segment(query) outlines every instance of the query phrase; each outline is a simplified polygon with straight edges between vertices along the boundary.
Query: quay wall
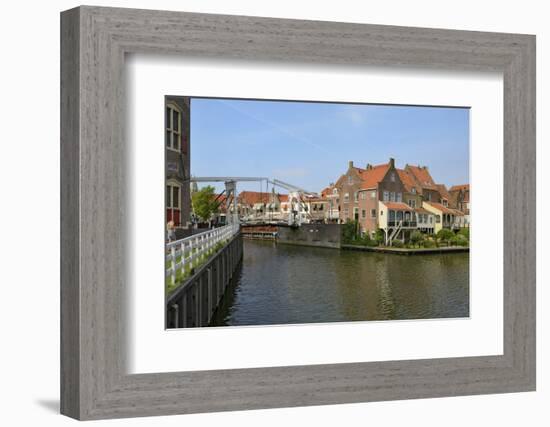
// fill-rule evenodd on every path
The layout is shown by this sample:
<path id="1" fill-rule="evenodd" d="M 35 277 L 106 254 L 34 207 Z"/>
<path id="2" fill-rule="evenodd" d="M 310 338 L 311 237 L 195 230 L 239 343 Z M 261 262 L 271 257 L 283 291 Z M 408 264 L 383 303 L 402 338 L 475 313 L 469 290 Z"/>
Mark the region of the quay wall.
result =
<path id="1" fill-rule="evenodd" d="M 166 328 L 204 327 L 209 325 L 216 311 L 223 301 L 227 289 L 234 278 L 234 274 L 242 261 L 243 253 L 242 234 L 238 233 L 222 248 L 204 264 L 200 266 L 187 281 L 166 298 Z"/>

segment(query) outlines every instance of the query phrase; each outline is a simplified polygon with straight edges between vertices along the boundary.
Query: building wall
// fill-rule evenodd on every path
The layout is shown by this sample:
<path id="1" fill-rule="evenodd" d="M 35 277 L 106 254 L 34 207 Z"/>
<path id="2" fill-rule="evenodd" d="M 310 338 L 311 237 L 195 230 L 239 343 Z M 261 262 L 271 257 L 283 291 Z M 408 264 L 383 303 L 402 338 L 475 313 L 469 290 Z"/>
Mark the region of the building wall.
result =
<path id="1" fill-rule="evenodd" d="M 358 172 L 354 167 L 352 162 L 350 161 L 348 165 L 348 170 L 338 181 L 334 186 L 338 189 L 339 209 L 339 216 L 340 222 L 345 222 L 348 220 L 354 220 L 354 208 L 359 209 L 359 203 L 355 201 L 354 194 L 360 190 L 362 182 Z M 345 201 L 345 196 L 346 192 L 349 196 L 348 201 Z"/>
<path id="2" fill-rule="evenodd" d="M 369 232 L 375 231 L 378 227 L 378 192 L 375 188 L 370 190 L 364 190 L 360 191 L 359 196 L 359 207 L 360 217 L 359 221 L 361 228 L 362 232 Z M 363 217 L 363 210 L 365 213 L 365 217 Z M 374 218 L 372 212 L 374 209 Z"/>
<path id="3" fill-rule="evenodd" d="M 165 163 L 166 161 L 165 170 L 166 182 L 170 181 L 177 182 L 180 186 L 180 228 L 187 228 L 190 222 L 191 216 L 191 209 L 190 186 L 189 182 L 190 174 L 190 97 L 165 97 L 165 110 L 169 104 L 175 104 L 181 113 L 181 128 L 179 144 L 180 148 L 179 153 L 167 148 L 167 137 L 165 132 L 165 150 L 166 154 Z"/>

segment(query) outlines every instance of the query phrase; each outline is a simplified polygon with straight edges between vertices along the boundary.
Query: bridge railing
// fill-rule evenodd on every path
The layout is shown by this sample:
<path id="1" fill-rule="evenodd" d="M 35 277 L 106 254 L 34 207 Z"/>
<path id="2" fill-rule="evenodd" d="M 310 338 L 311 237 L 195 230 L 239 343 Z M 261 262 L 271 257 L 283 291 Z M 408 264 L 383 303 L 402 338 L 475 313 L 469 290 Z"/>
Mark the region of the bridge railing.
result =
<path id="1" fill-rule="evenodd" d="M 240 224 L 230 224 L 216 228 L 175 241 L 171 242 L 166 245 L 166 277 L 172 279 L 172 287 L 185 279 L 186 275 L 205 261 L 216 250 L 218 245 L 223 244 L 239 232 Z"/>

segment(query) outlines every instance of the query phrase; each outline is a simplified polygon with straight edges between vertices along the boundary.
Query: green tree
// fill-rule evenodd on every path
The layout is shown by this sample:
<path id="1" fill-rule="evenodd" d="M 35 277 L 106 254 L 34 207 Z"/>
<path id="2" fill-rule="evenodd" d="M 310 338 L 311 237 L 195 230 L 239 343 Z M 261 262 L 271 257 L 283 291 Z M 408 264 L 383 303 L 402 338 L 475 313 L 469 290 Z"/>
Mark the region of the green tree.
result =
<path id="1" fill-rule="evenodd" d="M 358 227 L 357 221 L 353 221 L 349 219 L 348 219 L 344 225 L 343 223 L 342 230 L 342 238 L 345 244 L 346 243 L 351 243 L 355 241 L 357 236 L 357 225 Z"/>
<path id="2" fill-rule="evenodd" d="M 424 236 L 420 231 L 416 230 L 411 233 L 410 240 L 411 243 L 416 246 L 420 245 L 423 240 L 424 240 Z"/>
<path id="3" fill-rule="evenodd" d="M 458 234 L 464 236 L 468 241 L 469 239 L 469 228 L 464 227 L 459 230 Z"/>
<path id="4" fill-rule="evenodd" d="M 194 214 L 202 220 L 207 222 L 211 217 L 212 215 L 218 212 L 218 204 L 215 200 L 215 191 L 214 187 L 210 186 L 206 186 L 197 191 L 192 193 L 192 205 Z"/>
<path id="5" fill-rule="evenodd" d="M 453 238 L 454 234 L 451 230 L 444 228 L 440 230 L 439 230 L 437 234 L 436 235 L 437 238 L 440 242 L 443 241 L 449 244 L 450 240 Z"/>

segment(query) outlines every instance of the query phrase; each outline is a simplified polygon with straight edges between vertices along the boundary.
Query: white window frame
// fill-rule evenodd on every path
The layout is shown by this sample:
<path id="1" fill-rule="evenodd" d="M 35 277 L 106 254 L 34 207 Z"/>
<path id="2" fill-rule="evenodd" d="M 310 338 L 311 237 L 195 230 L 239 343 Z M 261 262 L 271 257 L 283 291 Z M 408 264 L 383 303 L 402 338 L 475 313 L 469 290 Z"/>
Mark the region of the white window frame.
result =
<path id="1" fill-rule="evenodd" d="M 175 103 L 170 102 L 166 104 L 166 108 L 170 110 L 170 114 L 168 115 L 168 119 L 166 125 L 166 132 L 169 132 L 170 137 L 170 141 L 166 141 L 166 149 L 176 152 L 181 153 L 182 137 L 181 139 L 182 131 L 182 111 Z M 175 110 L 178 114 L 179 121 L 178 126 L 176 131 L 173 126 L 173 113 Z M 174 148 L 174 139 L 178 140 L 178 146 Z"/>
<path id="2" fill-rule="evenodd" d="M 176 181 L 172 180 L 168 180 L 170 181 L 166 182 L 166 187 L 171 187 L 169 194 L 169 200 L 166 200 L 166 208 L 169 209 L 178 209 L 181 211 L 182 198 L 181 185 L 181 184 Z M 173 203 L 173 189 L 174 187 L 178 189 L 178 206 L 174 206 Z"/>

